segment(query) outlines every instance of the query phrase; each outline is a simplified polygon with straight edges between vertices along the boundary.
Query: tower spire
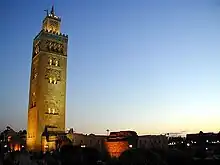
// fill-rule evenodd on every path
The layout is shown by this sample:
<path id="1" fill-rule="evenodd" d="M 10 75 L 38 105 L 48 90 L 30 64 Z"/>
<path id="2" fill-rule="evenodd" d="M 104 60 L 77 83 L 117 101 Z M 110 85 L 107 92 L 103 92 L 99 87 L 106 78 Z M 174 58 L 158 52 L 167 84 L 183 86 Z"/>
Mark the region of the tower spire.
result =
<path id="1" fill-rule="evenodd" d="M 51 11 L 50 13 L 53 17 L 55 14 L 54 9 L 54 5 L 52 5 Z"/>

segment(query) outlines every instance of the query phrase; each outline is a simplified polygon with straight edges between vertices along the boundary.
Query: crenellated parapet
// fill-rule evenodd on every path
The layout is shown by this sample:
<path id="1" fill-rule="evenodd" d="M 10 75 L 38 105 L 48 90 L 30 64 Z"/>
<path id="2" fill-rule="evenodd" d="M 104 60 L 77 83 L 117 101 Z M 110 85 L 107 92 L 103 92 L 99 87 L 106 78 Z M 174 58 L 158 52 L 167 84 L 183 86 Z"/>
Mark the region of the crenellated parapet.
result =
<path id="1" fill-rule="evenodd" d="M 57 33 L 55 32 L 42 29 L 39 33 L 34 39 L 34 43 L 33 58 L 38 54 L 40 53 L 38 52 L 44 51 L 58 54 L 63 56 L 67 56 L 67 51 L 68 35 L 61 33 Z"/>
<path id="2" fill-rule="evenodd" d="M 56 21 L 61 21 L 61 18 L 57 16 L 50 14 L 48 14 L 47 17 L 53 19 L 58 20 Z"/>
<path id="3" fill-rule="evenodd" d="M 51 31 L 43 29 L 42 29 L 34 39 L 35 40 L 36 40 L 41 36 L 46 34 L 53 35 L 55 35 L 53 36 L 58 38 L 56 39 L 61 38 L 68 40 L 68 35 L 67 35 L 63 33 L 53 32 L 55 31 L 49 30 Z"/>
<path id="4" fill-rule="evenodd" d="M 68 38 L 68 35 L 67 35 L 63 33 L 59 33 L 51 30 L 46 30 L 48 29 L 45 30 L 44 28 L 43 31 L 49 33 L 54 34 L 60 36 L 62 36 Z"/>

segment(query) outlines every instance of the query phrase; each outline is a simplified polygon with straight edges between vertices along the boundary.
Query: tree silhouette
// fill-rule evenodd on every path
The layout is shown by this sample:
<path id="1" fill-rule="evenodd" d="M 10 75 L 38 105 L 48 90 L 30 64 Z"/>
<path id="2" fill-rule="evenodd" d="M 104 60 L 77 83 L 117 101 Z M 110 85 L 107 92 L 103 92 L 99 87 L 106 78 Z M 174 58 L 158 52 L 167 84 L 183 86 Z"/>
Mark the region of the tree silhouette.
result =
<path id="1" fill-rule="evenodd" d="M 164 163 L 158 154 L 155 153 L 150 150 L 142 149 L 138 148 L 140 149 L 130 149 L 122 153 L 119 158 L 120 163 L 124 165 L 135 164 L 140 165 L 138 164 L 149 165 L 163 165 Z"/>
<path id="2" fill-rule="evenodd" d="M 190 163 L 191 159 L 190 155 L 189 155 L 186 153 L 182 151 L 175 149 L 171 149 L 173 150 L 169 150 L 167 157 L 167 163 L 170 165 L 186 165 Z"/>

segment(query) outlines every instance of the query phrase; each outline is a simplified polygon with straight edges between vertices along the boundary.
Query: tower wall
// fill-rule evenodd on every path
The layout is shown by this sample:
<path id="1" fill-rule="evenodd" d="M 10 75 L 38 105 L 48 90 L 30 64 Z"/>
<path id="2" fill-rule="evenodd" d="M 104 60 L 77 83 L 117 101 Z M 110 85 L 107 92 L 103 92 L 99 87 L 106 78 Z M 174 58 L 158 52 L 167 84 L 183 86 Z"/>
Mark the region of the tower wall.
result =
<path id="1" fill-rule="evenodd" d="M 49 31 L 44 25 L 43 28 L 40 32 L 35 38 L 33 44 L 32 64 L 31 68 L 30 85 L 29 96 L 28 119 L 27 142 L 27 146 L 29 150 L 41 150 L 45 139 L 42 139 L 42 135 L 46 127 L 51 127 L 50 130 L 57 132 L 65 132 L 65 114 L 66 92 L 66 80 L 67 58 L 67 52 L 68 36 L 64 35 L 59 32 L 60 26 L 60 17 L 58 20 L 58 17 L 53 15 L 47 15 L 43 22 L 48 22 L 47 26 L 59 30 L 57 31 Z M 56 25 L 50 24 L 55 19 L 57 23 Z"/>

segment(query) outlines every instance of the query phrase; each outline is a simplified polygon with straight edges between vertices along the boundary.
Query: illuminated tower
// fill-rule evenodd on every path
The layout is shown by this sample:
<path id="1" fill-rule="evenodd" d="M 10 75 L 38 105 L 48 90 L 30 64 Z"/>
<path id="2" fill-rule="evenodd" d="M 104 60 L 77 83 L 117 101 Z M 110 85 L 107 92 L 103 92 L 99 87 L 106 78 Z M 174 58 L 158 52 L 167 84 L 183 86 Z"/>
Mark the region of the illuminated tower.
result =
<path id="1" fill-rule="evenodd" d="M 66 80 L 67 58 L 67 52 L 68 36 L 60 33 L 60 29 L 61 19 L 55 15 L 54 8 L 53 6 L 49 14 L 47 10 L 47 14 L 43 21 L 42 28 L 38 35 L 34 39 L 33 44 L 32 63 L 31 67 L 30 86 L 29 94 L 28 117 L 27 140 L 27 146 L 29 150 L 42 150 L 42 135 L 45 130 L 50 129 L 50 132 L 56 132 L 56 133 L 65 131 L 65 113 L 66 91 Z"/>

